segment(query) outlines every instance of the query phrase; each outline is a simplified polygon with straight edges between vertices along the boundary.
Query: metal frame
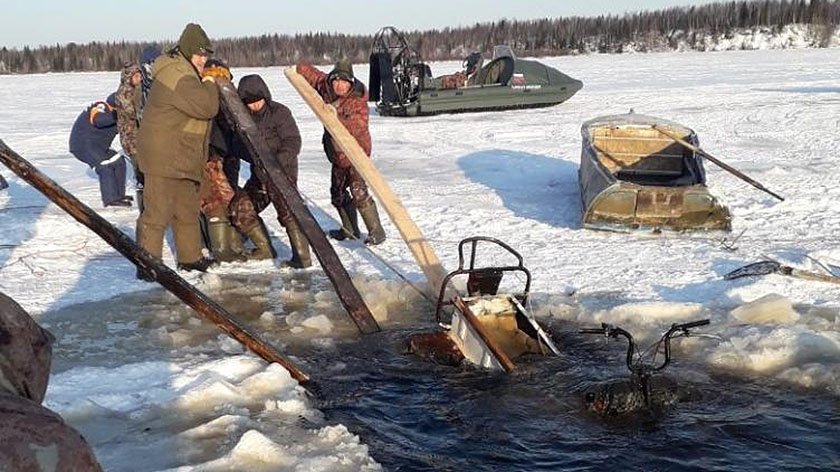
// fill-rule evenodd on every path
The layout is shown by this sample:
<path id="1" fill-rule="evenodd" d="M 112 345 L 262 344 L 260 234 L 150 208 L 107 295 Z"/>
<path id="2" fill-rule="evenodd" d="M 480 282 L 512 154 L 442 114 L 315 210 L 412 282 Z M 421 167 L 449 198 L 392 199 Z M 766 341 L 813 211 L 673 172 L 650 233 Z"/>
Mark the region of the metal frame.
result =
<path id="1" fill-rule="evenodd" d="M 461 275 L 468 275 L 482 270 L 486 270 L 490 269 L 501 272 L 521 272 L 525 274 L 526 279 L 524 291 L 515 296 L 523 303 L 525 303 L 529 294 L 531 283 L 531 273 L 524 265 L 524 260 L 520 253 L 507 244 L 495 238 L 482 236 L 476 236 L 463 239 L 458 245 L 459 257 L 459 262 L 458 269 L 447 274 L 441 285 L 441 289 L 436 307 L 435 318 L 437 322 L 441 322 L 441 312 L 444 305 L 451 305 L 452 301 L 445 301 L 446 290 L 452 278 Z M 497 245 L 516 257 L 518 261 L 518 265 L 514 266 L 495 266 L 476 268 L 475 264 L 478 242 L 485 242 Z M 469 266 L 465 268 L 465 254 L 464 249 L 467 244 L 471 244 L 470 253 Z"/>

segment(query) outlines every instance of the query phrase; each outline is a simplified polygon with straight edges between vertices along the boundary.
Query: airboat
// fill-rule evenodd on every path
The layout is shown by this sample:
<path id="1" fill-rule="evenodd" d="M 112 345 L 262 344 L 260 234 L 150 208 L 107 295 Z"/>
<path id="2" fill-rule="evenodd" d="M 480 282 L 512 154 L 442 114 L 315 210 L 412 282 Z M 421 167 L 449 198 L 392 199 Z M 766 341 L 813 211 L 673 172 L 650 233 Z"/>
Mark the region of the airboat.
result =
<path id="1" fill-rule="evenodd" d="M 557 105 L 569 99 L 583 87 L 582 82 L 537 61 L 516 58 L 510 47 L 504 45 L 496 46 L 491 60 L 485 65 L 480 53 L 472 53 L 462 62 L 463 70 L 450 75 L 434 77 L 429 66 L 409 44 L 404 35 L 392 26 L 381 29 L 375 36 L 370 59 L 370 100 L 377 103 L 377 111 L 383 116 L 416 116 L 449 113 L 488 111 L 543 107 Z"/>

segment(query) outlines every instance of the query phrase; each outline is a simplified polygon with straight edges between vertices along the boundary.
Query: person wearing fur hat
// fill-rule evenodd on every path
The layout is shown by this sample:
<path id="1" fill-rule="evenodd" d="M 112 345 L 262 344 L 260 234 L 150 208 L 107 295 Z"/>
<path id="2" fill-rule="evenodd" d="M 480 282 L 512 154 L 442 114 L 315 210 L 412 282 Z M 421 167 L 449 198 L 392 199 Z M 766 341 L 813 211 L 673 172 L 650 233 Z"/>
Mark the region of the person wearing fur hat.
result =
<path id="1" fill-rule="evenodd" d="M 117 123 L 115 94 L 111 94 L 106 100 L 93 103 L 80 113 L 75 121 L 71 131 L 69 142 L 69 150 L 76 158 L 90 166 L 97 174 L 99 180 L 101 197 L 104 206 L 119 206 L 126 207 L 131 206 L 131 197 L 126 196 L 126 165 L 124 157 L 110 147 L 118 132 Z"/>
<path id="2" fill-rule="evenodd" d="M 175 48 L 156 59 L 152 67 L 153 80 L 139 129 L 137 146 L 139 167 L 144 176 L 144 209 L 137 221 L 137 242 L 154 257 L 161 258 L 165 228 L 172 225 L 179 269 L 205 271 L 214 261 L 203 257 L 199 221 L 199 193 L 202 181 L 202 174 L 207 160 L 211 123 L 219 108 L 219 91 L 212 77 L 201 77 L 208 55 L 213 53 L 209 38 L 199 25 L 190 23 L 184 29 Z M 152 275 L 138 268 L 138 279 L 153 280 Z"/>
<path id="3" fill-rule="evenodd" d="M 340 216 L 342 228 L 329 233 L 334 239 L 341 240 L 348 238 L 359 239 L 360 235 L 357 219 L 357 211 L 361 214 L 369 233 L 364 243 L 374 245 L 382 243 L 386 236 L 381 224 L 375 202 L 368 192 L 365 182 L 352 165 L 347 156 L 335 145 L 331 136 L 325 129 L 322 140 L 323 146 L 328 159 L 332 163 L 331 182 L 331 199 Z M 354 78 L 352 64 L 349 60 L 341 59 L 329 74 L 323 72 L 308 64 L 298 64 L 296 69 L 320 95 L 324 101 L 335 108 L 339 120 L 356 140 L 369 157 L 371 152 L 371 138 L 368 125 L 369 115 L 365 86 Z"/>

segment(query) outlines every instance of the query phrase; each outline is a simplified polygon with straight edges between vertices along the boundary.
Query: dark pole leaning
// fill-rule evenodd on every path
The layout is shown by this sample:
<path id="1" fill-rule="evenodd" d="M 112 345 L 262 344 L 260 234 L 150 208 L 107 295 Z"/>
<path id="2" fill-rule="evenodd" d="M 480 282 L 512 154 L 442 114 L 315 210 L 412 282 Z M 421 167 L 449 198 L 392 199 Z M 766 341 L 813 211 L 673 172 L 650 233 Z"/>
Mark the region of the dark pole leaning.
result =
<path id="1" fill-rule="evenodd" d="M 271 155 L 269 148 L 230 80 L 223 78 L 215 78 L 220 91 L 220 101 L 221 111 L 232 127 L 238 133 L 255 163 L 260 180 L 266 184 L 272 203 L 284 202 L 307 239 L 326 274 L 332 283 L 342 304 L 363 335 L 381 331 L 379 327 L 326 236 L 305 204 L 293 183 L 280 166 L 272 159 L 263 158 Z"/>
<path id="2" fill-rule="evenodd" d="M 134 264 L 150 273 L 157 282 L 192 308 L 200 315 L 216 325 L 230 336 L 268 362 L 276 362 L 288 370 L 292 376 L 300 382 L 307 382 L 310 378 L 291 362 L 279 353 L 277 349 L 239 323 L 222 307 L 187 282 L 174 271 L 142 249 L 130 238 L 57 184 L 8 147 L 4 142 L 0 139 L 0 161 L 13 172 L 44 194 L 47 198 L 94 232 Z"/>
<path id="3" fill-rule="evenodd" d="M 709 154 L 700 148 L 686 141 L 679 136 L 659 125 L 653 125 L 653 128 L 667 136 L 683 146 L 701 155 L 710 161 L 739 178 L 758 189 L 767 193 L 781 201 L 785 200 L 783 197 L 771 191 L 758 182 L 734 168 L 725 163 L 719 159 Z"/>

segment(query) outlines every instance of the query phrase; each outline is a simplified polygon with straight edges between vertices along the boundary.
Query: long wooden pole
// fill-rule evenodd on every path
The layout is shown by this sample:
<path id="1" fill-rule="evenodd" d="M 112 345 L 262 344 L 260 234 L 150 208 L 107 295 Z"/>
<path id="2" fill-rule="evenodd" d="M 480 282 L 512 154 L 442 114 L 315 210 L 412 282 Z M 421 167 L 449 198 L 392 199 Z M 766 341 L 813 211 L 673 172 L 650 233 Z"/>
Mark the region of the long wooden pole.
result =
<path id="1" fill-rule="evenodd" d="M 266 183 L 270 199 L 276 204 L 285 203 L 293 217 L 307 239 L 326 274 L 332 283 L 342 304 L 360 331 L 365 334 L 377 332 L 380 328 L 351 279 L 331 244 L 304 202 L 292 181 L 272 155 L 263 136 L 259 131 L 248 110 L 239 97 L 237 91 L 231 82 L 225 78 L 217 78 L 216 82 L 220 91 L 220 101 L 222 112 L 241 137 L 253 160 L 257 164 L 256 169 L 261 182 Z"/>
<path id="2" fill-rule="evenodd" d="M 374 192 L 409 248 L 418 264 L 429 282 L 432 296 L 437 296 L 446 273 L 440 261 L 426 239 L 386 180 L 382 176 L 356 140 L 347 130 L 339 120 L 331 106 L 324 103 L 320 96 L 294 68 L 290 67 L 285 70 L 285 76 L 320 120 L 331 135 L 335 144 L 343 151 L 355 168 Z"/>
<path id="3" fill-rule="evenodd" d="M 8 147 L 4 142 L 0 139 L 0 162 L 42 193 L 50 200 L 91 230 L 140 268 L 149 272 L 157 282 L 192 308 L 200 315 L 217 326 L 266 361 L 278 363 L 288 370 L 292 376 L 300 382 L 307 382 L 310 378 L 289 360 L 282 356 L 277 349 L 239 323 L 223 308 L 183 279 L 174 271 L 140 247 L 130 238 L 76 198 Z"/>
<path id="4" fill-rule="evenodd" d="M 786 199 L 768 189 L 760 183 L 715 157 L 709 154 L 700 148 L 686 141 L 676 134 L 658 125 L 652 125 L 653 128 L 672 139 L 683 146 L 701 155 L 710 161 L 744 181 L 758 189 L 767 193 L 781 201 Z"/>
<path id="5" fill-rule="evenodd" d="M 840 277 L 817 273 L 809 271 L 794 268 L 789 266 L 781 265 L 779 270 L 782 274 L 806 280 L 820 281 L 840 285 Z"/>

